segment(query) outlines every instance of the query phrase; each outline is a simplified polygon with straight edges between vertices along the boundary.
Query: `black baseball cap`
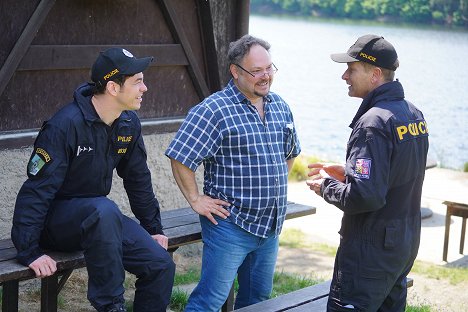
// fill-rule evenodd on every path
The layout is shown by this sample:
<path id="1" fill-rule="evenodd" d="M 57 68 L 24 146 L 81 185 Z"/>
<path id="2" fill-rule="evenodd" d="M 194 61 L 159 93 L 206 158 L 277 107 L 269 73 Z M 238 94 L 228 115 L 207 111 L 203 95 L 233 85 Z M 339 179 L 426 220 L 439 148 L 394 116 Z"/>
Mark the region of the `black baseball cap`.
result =
<path id="1" fill-rule="evenodd" d="M 395 49 L 391 43 L 390 43 L 381 36 L 369 34 L 358 38 L 356 42 L 350 47 L 346 53 L 331 54 L 331 59 L 336 62 L 340 63 L 344 63 L 360 61 L 368 63 L 378 67 L 384 68 L 395 71 L 398 66 L 398 56 Z"/>
<path id="2" fill-rule="evenodd" d="M 111 81 L 122 75 L 128 75 L 130 76 L 141 72 L 145 70 L 153 60 L 153 57 L 148 57 L 138 58 L 134 57 L 132 53 L 125 49 L 118 47 L 113 47 L 101 52 L 92 67 L 91 76 L 92 81 L 101 86 L 105 85 L 109 81 Z"/>

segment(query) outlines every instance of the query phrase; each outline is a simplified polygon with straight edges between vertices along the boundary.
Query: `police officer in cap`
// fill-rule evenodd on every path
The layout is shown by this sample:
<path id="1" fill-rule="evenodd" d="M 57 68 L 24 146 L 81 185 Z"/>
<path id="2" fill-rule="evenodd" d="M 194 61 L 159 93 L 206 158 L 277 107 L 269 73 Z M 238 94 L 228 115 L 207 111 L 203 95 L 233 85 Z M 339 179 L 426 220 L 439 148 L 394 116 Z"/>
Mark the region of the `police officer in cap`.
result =
<path id="1" fill-rule="evenodd" d="M 428 131 L 424 117 L 420 110 L 405 99 L 403 88 L 398 80 L 394 81 L 395 71 L 399 65 L 397 54 L 393 46 L 381 36 L 363 35 L 344 53 L 331 55 L 332 60 L 339 63 L 347 63 L 347 69 L 342 76 L 348 86 L 348 96 L 364 99 L 350 125 L 352 130 L 348 143 L 345 165 L 310 164 L 308 187 L 344 212 L 340 231 L 341 239 L 336 256 L 334 272 L 326 311 L 404 311 L 406 303 L 406 278 L 416 257 L 419 246 L 421 225 L 420 204 L 428 147 Z"/>
<path id="2" fill-rule="evenodd" d="M 57 270 L 55 260 L 44 253 L 44 249 L 63 251 L 83 250 L 89 279 L 88 288 L 88 299 L 97 311 L 125 311 L 124 290 L 125 270 L 137 276 L 133 311 L 165 311 L 170 299 L 175 271 L 175 266 L 167 251 L 168 241 L 162 230 L 159 205 L 153 191 L 139 119 L 134 111 L 140 108 L 143 94 L 147 91 L 142 72 L 150 65 L 153 57 L 136 58 L 127 50 L 120 48 L 111 48 L 100 53 L 92 68 L 92 83 L 83 84 L 74 92 L 74 100 L 60 110 L 43 125 L 34 144 L 34 149 L 27 168 L 28 178 L 20 190 L 16 201 L 12 231 L 12 239 L 18 252 L 17 258 L 20 263 L 30 267 L 40 278 L 52 275 Z M 132 211 L 140 223 L 122 214 L 118 206 L 106 196 L 110 193 L 114 168 L 123 180 Z"/>

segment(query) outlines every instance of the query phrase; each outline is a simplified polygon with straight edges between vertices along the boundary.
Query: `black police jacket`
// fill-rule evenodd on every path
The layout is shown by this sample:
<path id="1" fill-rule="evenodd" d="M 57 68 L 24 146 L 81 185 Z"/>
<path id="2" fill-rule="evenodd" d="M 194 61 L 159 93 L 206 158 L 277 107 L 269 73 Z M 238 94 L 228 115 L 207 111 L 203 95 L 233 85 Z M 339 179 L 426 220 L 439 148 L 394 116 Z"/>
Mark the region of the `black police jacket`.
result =
<path id="1" fill-rule="evenodd" d="M 405 100 L 403 88 L 397 80 L 381 85 L 365 97 L 351 124 L 352 132 L 348 141 L 345 170 L 346 179 L 345 183 L 326 178 L 322 185 L 321 192 L 325 200 L 341 209 L 344 213 L 340 232 L 344 239 L 351 238 L 382 243 L 385 248 L 391 248 L 401 243 L 406 243 L 414 247 L 419 244 L 420 224 L 420 204 L 428 147 L 428 130 L 423 114 L 413 105 Z"/>
<path id="2" fill-rule="evenodd" d="M 132 211 L 145 229 L 151 234 L 163 234 L 160 216 L 159 204 L 153 192 L 150 173 L 146 162 L 147 156 L 141 132 L 141 124 L 135 112 L 125 110 L 110 128 L 100 119 L 91 102 L 91 86 L 85 83 L 75 91 L 73 102 L 65 106 L 43 125 L 34 144 L 34 149 L 27 168 L 28 177 L 18 194 L 13 218 L 12 239 L 18 253 L 17 259 L 24 265 L 28 265 L 43 254 L 39 246 L 40 234 L 43 229 L 51 202 L 55 199 L 107 196 L 111 188 L 114 168 L 123 181 Z"/>

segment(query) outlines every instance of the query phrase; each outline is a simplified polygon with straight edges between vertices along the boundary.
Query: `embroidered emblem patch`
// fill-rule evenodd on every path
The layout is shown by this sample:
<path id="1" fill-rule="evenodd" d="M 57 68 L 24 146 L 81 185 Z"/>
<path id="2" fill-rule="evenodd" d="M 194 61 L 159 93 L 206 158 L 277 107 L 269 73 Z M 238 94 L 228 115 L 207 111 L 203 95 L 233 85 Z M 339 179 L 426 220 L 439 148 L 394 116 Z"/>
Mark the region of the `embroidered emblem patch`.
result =
<path id="1" fill-rule="evenodd" d="M 362 179 L 368 179 L 370 178 L 371 166 L 371 161 L 370 159 L 366 159 L 360 158 L 361 159 L 356 159 L 355 169 L 354 173 L 354 177 Z"/>
<path id="2" fill-rule="evenodd" d="M 31 175 L 36 176 L 44 166 L 46 164 L 52 161 L 51 157 L 49 155 L 45 150 L 41 148 L 37 148 L 36 151 L 35 155 L 33 156 L 28 164 L 28 173 Z"/>

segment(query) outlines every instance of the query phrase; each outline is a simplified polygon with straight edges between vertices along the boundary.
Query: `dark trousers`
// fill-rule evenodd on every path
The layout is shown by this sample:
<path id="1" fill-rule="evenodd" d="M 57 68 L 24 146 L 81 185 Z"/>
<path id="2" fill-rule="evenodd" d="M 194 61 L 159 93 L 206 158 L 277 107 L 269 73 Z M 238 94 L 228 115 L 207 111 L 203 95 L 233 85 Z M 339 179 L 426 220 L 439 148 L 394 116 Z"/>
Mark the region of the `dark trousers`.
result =
<path id="1" fill-rule="evenodd" d="M 70 251 L 83 250 L 89 279 L 88 286 L 88 298 L 92 305 L 99 311 L 103 310 L 108 305 L 117 301 L 123 301 L 125 270 L 137 276 L 133 311 L 137 312 L 150 311 L 165 311 L 170 299 L 175 271 L 175 265 L 167 251 L 156 242 L 152 238 L 138 223 L 122 214 L 120 210 L 114 202 L 105 197 L 95 198 L 78 198 L 66 200 L 55 200 L 52 204 L 41 240 L 41 244 L 47 248 L 60 251 Z"/>
<path id="2" fill-rule="evenodd" d="M 407 291 L 406 284 L 406 277 L 410 270 L 416 256 L 417 249 L 405 247 L 388 250 L 372 243 L 351 239 L 347 241 L 341 241 L 335 260 L 334 271 L 327 306 L 327 312 L 357 311 L 362 312 L 405 312 Z"/>

